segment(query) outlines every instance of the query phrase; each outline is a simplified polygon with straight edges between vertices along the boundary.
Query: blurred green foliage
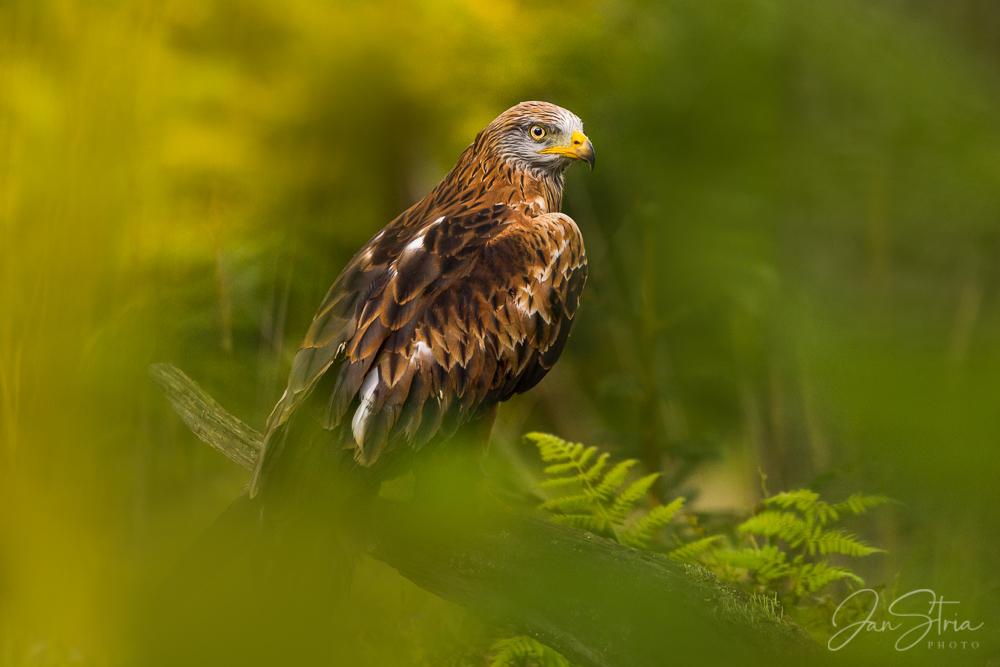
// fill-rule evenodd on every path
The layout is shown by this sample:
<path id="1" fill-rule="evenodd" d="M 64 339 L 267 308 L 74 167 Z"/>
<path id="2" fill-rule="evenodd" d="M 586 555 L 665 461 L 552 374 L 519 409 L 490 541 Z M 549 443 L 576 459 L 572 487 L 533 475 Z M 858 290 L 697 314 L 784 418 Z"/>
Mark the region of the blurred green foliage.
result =
<path id="1" fill-rule="evenodd" d="M 566 355 L 540 387 L 502 409 L 488 469 L 525 489 L 540 474 L 520 442 L 522 432 L 542 428 L 640 460 L 658 479 L 661 499 L 683 494 L 709 524 L 714 513 L 746 513 L 759 500 L 757 468 L 780 490 L 808 486 L 836 498 L 859 488 L 901 500 L 870 536 L 890 554 L 866 559 L 865 579 L 935 590 L 960 603 L 963 619 L 999 619 L 1000 375 L 1000 9 L 985 0 L 812 0 L 643 0 L 534 4 L 511 1 L 347 2 L 235 0 L 5 0 L 0 3 L 0 665 L 125 664 L 134 646 L 130 624 L 138 591 L 152 584 L 247 480 L 180 426 L 144 374 L 150 361 L 175 361 L 234 413 L 259 427 L 282 388 L 291 356 L 324 292 L 359 245 L 439 180 L 479 129 L 518 100 L 541 98 L 566 106 L 581 116 L 601 158 L 595 173 L 570 172 L 564 208 L 584 229 L 592 274 Z M 354 664 L 441 664 L 478 641 L 461 612 L 375 565 L 342 629 Z"/>

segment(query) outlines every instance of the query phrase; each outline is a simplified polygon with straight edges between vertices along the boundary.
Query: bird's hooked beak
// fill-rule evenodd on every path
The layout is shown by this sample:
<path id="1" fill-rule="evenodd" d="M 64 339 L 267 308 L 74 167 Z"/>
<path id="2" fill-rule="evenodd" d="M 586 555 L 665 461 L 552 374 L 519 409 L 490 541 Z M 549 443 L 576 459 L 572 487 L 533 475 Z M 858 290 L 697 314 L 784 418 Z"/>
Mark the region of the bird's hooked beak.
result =
<path id="1" fill-rule="evenodd" d="M 585 161 L 589 164 L 592 172 L 596 160 L 592 142 L 581 132 L 575 130 L 571 136 L 570 144 L 565 146 L 556 146 L 544 149 L 539 152 L 544 153 L 552 153 L 562 155 L 572 159 Z"/>

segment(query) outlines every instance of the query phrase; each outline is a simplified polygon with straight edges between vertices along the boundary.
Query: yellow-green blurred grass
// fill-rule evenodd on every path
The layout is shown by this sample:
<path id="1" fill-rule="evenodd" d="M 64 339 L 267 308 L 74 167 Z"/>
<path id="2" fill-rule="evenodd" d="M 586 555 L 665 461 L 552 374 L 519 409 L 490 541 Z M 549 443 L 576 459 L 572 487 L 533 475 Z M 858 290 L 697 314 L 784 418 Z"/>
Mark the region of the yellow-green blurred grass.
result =
<path id="1" fill-rule="evenodd" d="M 545 57 L 543 22 L 522 26 L 516 6 L 497 3 L 389 6 L 295 2 L 278 5 L 243 2 L 14 2 L 0 8 L 0 357 L 2 544 L 0 567 L 0 653 L 2 664 L 119 663 L 128 652 L 124 629 L 137 591 L 161 574 L 185 545 L 237 491 L 242 477 L 183 433 L 145 382 L 146 363 L 179 350 L 202 350 L 186 366 L 216 365 L 233 352 L 234 301 L 227 261 L 258 257 L 262 244 L 280 245 L 301 226 L 318 226 L 301 190 L 329 188 L 339 219 L 325 207 L 322 234 L 338 251 L 308 288 L 320 295 L 350 251 L 393 214 L 410 191 L 385 196 L 381 168 L 410 153 L 431 160 L 407 187 L 417 191 L 435 179 L 460 148 L 533 73 L 528 65 Z M 438 115 L 446 145 L 431 146 L 402 110 L 416 96 Z M 361 586 L 376 607 L 413 586 L 383 573 L 380 583 Z M 378 608 L 358 614 L 392 618 L 420 613 L 421 604 L 411 603 L 395 617 Z M 320 139 L 295 133 L 300 126 L 337 128 Z M 259 423 L 272 394 L 251 402 Z M 237 339 L 236 352 L 254 361 L 254 348 Z M 424 651 L 420 642 L 402 643 L 405 651 Z M 541 48 L 523 55 L 525 40 Z M 278 364 L 281 346 L 264 363 Z M 502 38 L 516 28 L 518 43 Z M 404 654 L 401 665 L 420 662 Z M 553 17 L 557 7 L 537 14 Z"/>

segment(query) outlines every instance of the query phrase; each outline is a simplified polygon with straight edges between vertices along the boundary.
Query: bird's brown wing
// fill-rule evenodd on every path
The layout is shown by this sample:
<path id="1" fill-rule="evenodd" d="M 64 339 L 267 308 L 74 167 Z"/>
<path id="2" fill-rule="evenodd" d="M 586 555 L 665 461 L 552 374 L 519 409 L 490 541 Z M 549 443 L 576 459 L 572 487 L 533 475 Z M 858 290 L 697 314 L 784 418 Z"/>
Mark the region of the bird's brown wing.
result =
<path id="1" fill-rule="evenodd" d="M 266 443 L 251 489 L 255 494 L 269 465 L 269 442 L 279 434 L 293 412 L 321 381 L 331 387 L 321 422 L 326 429 L 337 429 L 347 417 L 338 442 L 353 449 L 357 462 L 367 466 L 402 442 L 417 449 L 436 435 L 445 435 L 497 403 L 534 386 L 555 363 L 565 343 L 586 277 L 586 260 L 580 231 L 569 217 L 558 213 L 529 217 L 504 203 L 438 217 L 425 224 L 390 225 L 359 252 L 331 289 L 294 360 L 287 390 L 269 418 Z"/>

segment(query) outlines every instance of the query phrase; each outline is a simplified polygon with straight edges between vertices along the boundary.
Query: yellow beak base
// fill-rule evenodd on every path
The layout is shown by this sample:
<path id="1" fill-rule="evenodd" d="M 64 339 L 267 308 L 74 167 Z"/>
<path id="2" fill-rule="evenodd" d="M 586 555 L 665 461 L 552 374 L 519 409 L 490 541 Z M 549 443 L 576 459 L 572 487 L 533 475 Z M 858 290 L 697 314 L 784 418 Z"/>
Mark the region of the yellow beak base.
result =
<path id="1" fill-rule="evenodd" d="M 550 153 L 562 155 L 571 159 L 579 160 L 587 162 L 592 171 L 596 161 L 593 146 L 589 139 L 582 132 L 574 131 L 571 137 L 570 145 L 564 146 L 556 146 L 541 150 L 540 153 Z"/>

